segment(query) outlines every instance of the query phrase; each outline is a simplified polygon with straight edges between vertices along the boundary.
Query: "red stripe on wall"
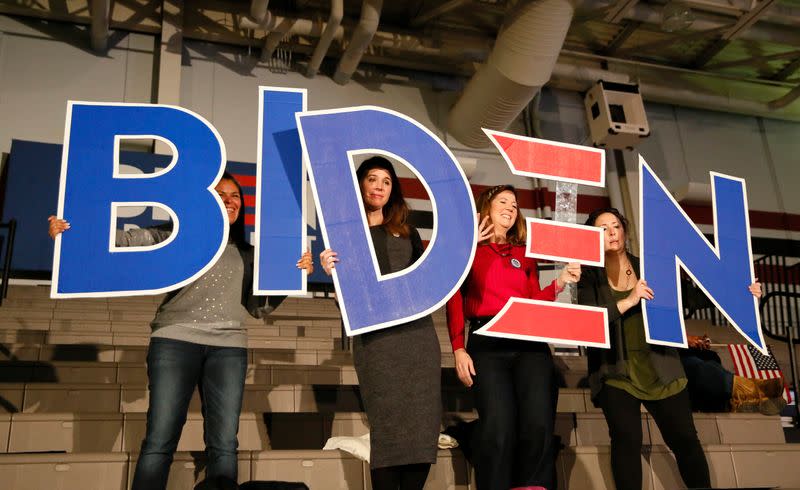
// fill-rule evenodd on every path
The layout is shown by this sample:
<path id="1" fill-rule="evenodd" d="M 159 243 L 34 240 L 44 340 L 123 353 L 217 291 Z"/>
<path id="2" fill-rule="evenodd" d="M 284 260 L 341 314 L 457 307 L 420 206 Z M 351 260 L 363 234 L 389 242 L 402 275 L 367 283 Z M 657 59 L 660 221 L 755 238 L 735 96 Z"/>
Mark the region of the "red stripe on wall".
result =
<path id="1" fill-rule="evenodd" d="M 800 214 L 796 214 L 749 210 L 750 226 L 754 228 L 800 232 Z M 534 189 L 517 189 L 517 197 L 520 208 L 529 209 L 537 209 L 547 207 L 555 208 L 555 193 L 544 186 Z M 590 214 L 594 209 L 609 207 L 611 202 L 607 196 L 580 194 L 577 201 L 577 213 L 582 214 Z M 697 224 L 706 225 L 713 225 L 713 214 L 711 206 L 695 205 L 682 205 L 690 219 Z M 419 180 L 412 178 L 399 178 L 405 198 L 429 200 L 427 192 Z M 241 185 L 247 187 L 256 187 L 256 176 L 234 175 Z M 491 186 L 476 184 L 470 184 L 474 199 L 483 191 Z M 246 206 L 251 207 L 255 206 L 255 196 L 246 193 L 244 201 Z"/>
<path id="2" fill-rule="evenodd" d="M 529 209 L 538 209 L 548 206 L 554 209 L 555 205 L 555 192 L 551 191 L 544 187 L 533 189 L 517 189 L 517 194 L 518 204 L 520 208 Z M 577 212 L 581 214 L 587 214 L 596 209 L 610 207 L 610 200 L 605 196 L 581 194 L 578 198 L 577 205 Z M 429 197 L 423 185 L 417 179 L 409 178 L 400 178 L 403 193 L 405 198 L 429 200 Z M 486 189 L 493 186 L 470 184 L 474 199 Z"/>
<path id="3" fill-rule="evenodd" d="M 785 213 L 753 210 L 749 210 L 750 226 L 756 228 L 777 230 L 800 231 L 800 215 Z M 713 211 L 711 206 L 693 205 L 681 205 L 688 215 L 696 224 L 713 225 Z"/>
<path id="4" fill-rule="evenodd" d="M 750 226 L 756 228 L 778 230 L 800 231 L 800 215 L 794 214 L 753 210 L 749 210 Z M 547 206 L 555 208 L 555 193 L 544 187 L 534 189 L 517 189 L 518 204 L 523 209 L 539 209 Z M 606 196 L 580 194 L 577 201 L 577 213 L 582 214 L 588 214 L 596 209 L 610 207 L 610 199 Z M 693 205 L 681 205 L 687 214 L 696 224 L 713 225 L 713 214 L 711 206 Z M 409 178 L 401 178 L 401 184 L 405 198 L 422 199 L 430 199 L 424 187 L 417 179 Z M 471 184 L 472 193 L 475 198 L 484 190 L 493 186 Z"/>
<path id="5" fill-rule="evenodd" d="M 256 187 L 256 176 L 254 175 L 232 174 L 234 177 L 242 187 Z"/>

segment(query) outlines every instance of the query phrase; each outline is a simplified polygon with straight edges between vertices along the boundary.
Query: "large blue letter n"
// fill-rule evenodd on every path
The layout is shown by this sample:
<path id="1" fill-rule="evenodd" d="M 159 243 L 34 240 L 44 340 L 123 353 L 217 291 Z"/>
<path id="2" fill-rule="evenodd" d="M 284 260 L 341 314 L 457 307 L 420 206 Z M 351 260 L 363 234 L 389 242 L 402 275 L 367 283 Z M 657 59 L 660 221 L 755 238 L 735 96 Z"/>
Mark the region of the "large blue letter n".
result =
<path id="1" fill-rule="evenodd" d="M 58 215 L 71 223 L 71 227 L 56 240 L 51 297 L 81 297 L 155 294 L 175 289 L 189 283 L 209 269 L 223 252 L 228 236 L 227 218 L 221 200 L 213 189 L 222 173 L 226 155 L 217 131 L 201 117 L 181 108 L 160 105 L 110 104 L 69 102 L 61 177 Z M 146 247 L 117 247 L 115 241 L 117 207 L 159 207 L 172 216 L 172 233 L 166 241 Z M 119 152 L 120 142 L 125 139 L 161 140 L 172 148 L 172 160 L 166 168 L 152 174 L 127 174 L 120 172 Z"/>
<path id="2" fill-rule="evenodd" d="M 649 343 L 683 347 L 687 346 L 681 299 L 680 272 L 681 268 L 691 277 L 734 327 L 753 345 L 766 354 L 766 349 L 761 331 L 757 303 L 748 287 L 754 280 L 745 184 L 744 180 L 711 172 L 715 237 L 716 247 L 712 246 L 677 203 L 644 160 L 640 156 L 640 192 L 642 267 L 642 276 L 654 292 L 654 300 L 643 301 L 645 329 Z"/>

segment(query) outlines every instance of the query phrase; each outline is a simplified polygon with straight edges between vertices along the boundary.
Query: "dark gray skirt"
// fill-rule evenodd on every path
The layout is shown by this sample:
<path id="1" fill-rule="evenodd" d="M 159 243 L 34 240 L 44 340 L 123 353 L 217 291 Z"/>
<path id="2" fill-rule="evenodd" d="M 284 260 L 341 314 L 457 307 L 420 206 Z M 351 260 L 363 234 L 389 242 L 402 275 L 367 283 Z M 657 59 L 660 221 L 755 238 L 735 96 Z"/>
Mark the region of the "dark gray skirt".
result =
<path id="1" fill-rule="evenodd" d="M 371 448 L 370 465 L 372 469 L 399 465 L 436 462 L 439 429 L 441 421 L 441 356 L 439 342 L 430 315 L 412 322 L 357 336 L 353 339 L 355 368 L 359 379 L 360 391 L 370 425 L 370 440 Z"/>

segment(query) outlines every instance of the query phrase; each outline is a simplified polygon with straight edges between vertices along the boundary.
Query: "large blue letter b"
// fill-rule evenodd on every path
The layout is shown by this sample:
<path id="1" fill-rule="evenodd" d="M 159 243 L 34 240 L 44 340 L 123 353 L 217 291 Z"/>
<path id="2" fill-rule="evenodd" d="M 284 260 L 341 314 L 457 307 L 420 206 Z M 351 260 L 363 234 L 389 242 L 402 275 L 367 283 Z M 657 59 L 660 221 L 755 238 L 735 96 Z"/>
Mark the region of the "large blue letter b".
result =
<path id="1" fill-rule="evenodd" d="M 59 201 L 59 215 L 71 223 L 71 228 L 57 239 L 54 259 L 52 297 L 80 297 L 155 294 L 178 288 L 194 280 L 211 267 L 224 249 L 228 234 L 227 220 L 221 201 L 213 189 L 222 172 L 225 156 L 223 144 L 213 127 L 197 115 L 178 107 L 126 104 L 100 104 L 69 102 Z M 172 216 L 173 229 L 168 241 L 150 247 L 117 248 L 114 243 L 116 209 L 122 206 L 153 206 L 163 208 Z M 119 169 L 119 142 L 124 139 L 159 139 L 172 147 L 172 162 L 165 169 L 153 174 L 120 174 Z"/>

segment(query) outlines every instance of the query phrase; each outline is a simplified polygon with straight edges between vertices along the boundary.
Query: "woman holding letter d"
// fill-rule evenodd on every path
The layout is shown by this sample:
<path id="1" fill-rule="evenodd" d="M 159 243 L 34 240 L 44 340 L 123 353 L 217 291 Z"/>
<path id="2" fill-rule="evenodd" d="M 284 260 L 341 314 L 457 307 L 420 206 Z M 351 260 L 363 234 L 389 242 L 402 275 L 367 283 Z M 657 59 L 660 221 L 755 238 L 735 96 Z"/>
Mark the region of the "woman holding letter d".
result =
<path id="1" fill-rule="evenodd" d="M 407 323 L 359 335 L 353 341 L 353 355 L 362 398 L 370 427 L 370 470 L 372 489 L 377 490 L 420 490 L 424 487 L 431 464 L 436 462 L 438 437 L 441 418 L 441 354 L 438 340 L 431 317 L 426 316 Z M 382 275 L 409 268 L 422 254 L 423 246 L 418 231 L 407 223 L 409 209 L 403 197 L 399 180 L 390 161 L 383 157 L 377 156 L 365 160 L 359 167 L 356 175 L 375 253 Z M 330 275 L 339 261 L 337 253 L 327 248 L 320 256 L 323 269 Z M 371 260 L 366 257 L 352 260 Z"/>

